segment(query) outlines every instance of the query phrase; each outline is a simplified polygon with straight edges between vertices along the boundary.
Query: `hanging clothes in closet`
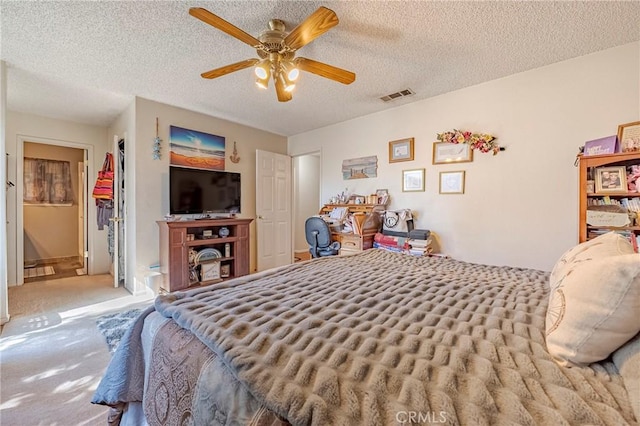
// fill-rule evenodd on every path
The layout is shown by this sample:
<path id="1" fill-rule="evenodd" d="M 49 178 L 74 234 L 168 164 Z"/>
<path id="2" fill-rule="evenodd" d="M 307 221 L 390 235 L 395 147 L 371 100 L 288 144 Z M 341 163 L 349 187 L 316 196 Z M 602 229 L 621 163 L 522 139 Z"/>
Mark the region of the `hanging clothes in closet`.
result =
<path id="1" fill-rule="evenodd" d="M 97 224 L 98 230 L 103 230 L 105 225 L 108 225 L 113 214 L 113 198 L 114 182 L 113 184 L 114 168 L 113 157 L 111 153 L 107 152 L 103 164 L 102 169 L 98 172 L 98 176 L 91 196 L 96 199 L 97 215 Z"/>

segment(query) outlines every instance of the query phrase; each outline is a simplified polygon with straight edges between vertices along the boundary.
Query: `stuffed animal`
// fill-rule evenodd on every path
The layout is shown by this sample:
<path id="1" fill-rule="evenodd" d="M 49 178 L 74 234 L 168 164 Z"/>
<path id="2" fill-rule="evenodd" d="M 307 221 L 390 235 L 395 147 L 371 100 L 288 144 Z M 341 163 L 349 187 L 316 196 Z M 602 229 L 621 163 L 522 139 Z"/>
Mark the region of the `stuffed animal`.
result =
<path id="1" fill-rule="evenodd" d="M 627 175 L 628 191 L 633 192 L 640 192 L 640 165 L 632 165 L 630 173 Z"/>

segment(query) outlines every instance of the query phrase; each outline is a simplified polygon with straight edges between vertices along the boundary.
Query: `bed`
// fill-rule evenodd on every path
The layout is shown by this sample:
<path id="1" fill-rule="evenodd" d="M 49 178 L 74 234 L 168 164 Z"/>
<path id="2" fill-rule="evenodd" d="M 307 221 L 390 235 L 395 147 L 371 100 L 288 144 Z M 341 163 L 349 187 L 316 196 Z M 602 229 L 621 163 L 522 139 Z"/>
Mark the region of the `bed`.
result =
<path id="1" fill-rule="evenodd" d="M 638 424 L 638 372 L 640 365 L 638 338 L 631 339 L 605 360 L 584 366 L 564 367 L 548 353 L 545 340 L 545 323 L 550 292 L 549 273 L 529 269 L 472 264 L 444 258 L 416 257 L 373 248 L 356 255 L 315 259 L 197 289 L 158 296 L 153 306 L 144 312 L 125 335 L 91 402 L 110 406 L 109 424 L 152 425 L 184 424 L 203 425 L 357 425 L 436 424 L 489 425 Z"/>

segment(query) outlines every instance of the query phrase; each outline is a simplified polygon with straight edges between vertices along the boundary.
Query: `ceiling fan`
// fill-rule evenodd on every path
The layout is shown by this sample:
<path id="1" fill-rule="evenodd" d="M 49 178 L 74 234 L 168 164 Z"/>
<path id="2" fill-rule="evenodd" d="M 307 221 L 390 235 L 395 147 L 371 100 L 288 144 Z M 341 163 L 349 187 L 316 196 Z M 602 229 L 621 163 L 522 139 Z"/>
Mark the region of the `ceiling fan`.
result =
<path id="1" fill-rule="evenodd" d="M 270 76 L 274 81 L 277 97 L 280 102 L 286 102 L 292 99 L 292 92 L 300 70 L 308 72 L 345 84 L 351 84 L 356 78 L 354 73 L 334 66 L 303 57 L 295 57 L 296 51 L 338 24 L 339 20 L 335 12 L 325 7 L 320 7 L 289 33 L 285 31 L 284 21 L 272 18 L 269 22 L 269 30 L 264 31 L 258 38 L 254 37 L 216 15 L 203 8 L 190 8 L 189 14 L 255 48 L 260 59 L 254 58 L 231 64 L 202 73 L 203 78 L 211 79 L 223 76 L 236 71 L 255 66 L 256 84 L 263 89 L 267 89 Z"/>

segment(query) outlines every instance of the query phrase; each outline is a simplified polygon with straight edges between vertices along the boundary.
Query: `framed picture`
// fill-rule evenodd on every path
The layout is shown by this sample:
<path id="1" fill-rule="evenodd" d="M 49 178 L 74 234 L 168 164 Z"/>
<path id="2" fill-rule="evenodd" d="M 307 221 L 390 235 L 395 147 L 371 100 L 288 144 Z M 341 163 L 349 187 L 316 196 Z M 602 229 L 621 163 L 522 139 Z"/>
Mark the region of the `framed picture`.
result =
<path id="1" fill-rule="evenodd" d="M 439 164 L 469 162 L 473 161 L 473 151 L 469 144 L 463 143 L 456 144 L 447 142 L 433 142 L 433 153 L 432 164 Z"/>
<path id="2" fill-rule="evenodd" d="M 220 136 L 210 134 L 193 130 L 186 129 L 175 126 L 170 126 L 170 165 L 184 167 L 212 170 L 225 170 L 225 138 Z"/>
<path id="3" fill-rule="evenodd" d="M 425 190 L 424 180 L 425 176 L 425 169 L 415 169 L 411 170 L 403 170 L 403 179 L 402 192 L 416 192 Z"/>
<path id="4" fill-rule="evenodd" d="M 440 172 L 439 179 L 439 194 L 464 194 L 465 178 L 465 171 L 451 171 L 447 172 Z"/>
<path id="5" fill-rule="evenodd" d="M 389 142 L 389 163 L 405 161 L 410 161 L 414 160 L 414 138 L 408 138 Z"/>
<path id="6" fill-rule="evenodd" d="M 226 278 L 230 276 L 230 265 L 228 264 L 222 264 L 220 267 L 220 277 L 222 278 Z"/>
<path id="7" fill-rule="evenodd" d="M 633 122 L 624 124 L 618 126 L 618 139 L 620 146 L 620 152 L 629 152 L 640 151 L 640 121 Z"/>
<path id="8" fill-rule="evenodd" d="M 377 189 L 375 194 L 376 194 L 377 199 L 375 204 L 386 205 L 389 199 L 388 190 L 386 189 Z"/>
<path id="9" fill-rule="evenodd" d="M 365 157 L 343 160 L 342 167 L 343 179 L 347 180 L 351 179 L 370 178 L 377 177 L 377 156 L 368 156 L 370 157 Z"/>
<path id="10" fill-rule="evenodd" d="M 595 187 L 596 193 L 619 192 L 627 192 L 626 168 L 623 166 L 616 166 L 612 167 L 604 167 L 596 168 L 595 181 Z"/>

